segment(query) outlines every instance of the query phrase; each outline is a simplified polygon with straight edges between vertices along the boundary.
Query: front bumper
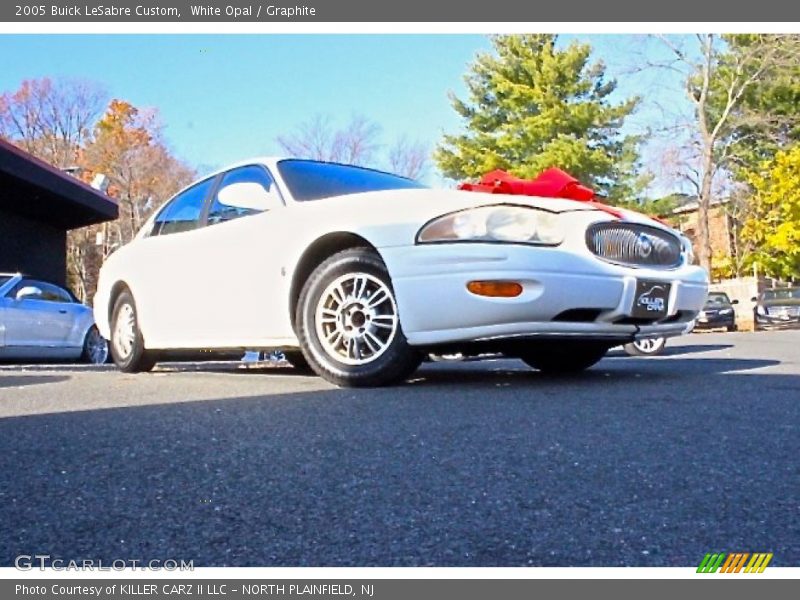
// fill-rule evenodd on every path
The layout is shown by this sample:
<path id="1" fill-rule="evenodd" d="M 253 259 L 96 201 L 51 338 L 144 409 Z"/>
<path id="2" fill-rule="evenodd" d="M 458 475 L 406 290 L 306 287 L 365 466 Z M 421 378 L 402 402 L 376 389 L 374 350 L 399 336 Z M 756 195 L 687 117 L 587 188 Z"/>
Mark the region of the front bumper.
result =
<path id="1" fill-rule="evenodd" d="M 562 338 L 606 340 L 617 343 L 642 338 L 677 336 L 690 331 L 695 316 L 705 303 L 708 286 L 705 270 L 694 266 L 682 266 L 676 269 L 631 268 L 605 262 L 592 255 L 585 246 L 552 248 L 505 244 L 462 243 L 421 245 L 380 249 L 392 278 L 404 332 L 410 344 L 417 346 L 523 338 Z M 667 315 L 659 322 L 652 323 L 630 318 L 638 278 L 671 284 Z M 471 294 L 465 286 L 471 280 L 512 280 L 523 284 L 523 294 L 514 298 L 492 298 Z M 562 320 L 567 311 L 588 316 L 583 320 Z"/>
<path id="2" fill-rule="evenodd" d="M 702 311 L 696 321 L 695 329 L 699 330 L 721 328 L 729 328 L 735 326 L 735 313 L 721 315 L 719 314 L 703 316 Z"/>
<path id="3" fill-rule="evenodd" d="M 771 316 L 754 313 L 754 323 L 756 329 L 791 329 L 800 328 L 800 316 L 784 318 L 784 317 Z"/>

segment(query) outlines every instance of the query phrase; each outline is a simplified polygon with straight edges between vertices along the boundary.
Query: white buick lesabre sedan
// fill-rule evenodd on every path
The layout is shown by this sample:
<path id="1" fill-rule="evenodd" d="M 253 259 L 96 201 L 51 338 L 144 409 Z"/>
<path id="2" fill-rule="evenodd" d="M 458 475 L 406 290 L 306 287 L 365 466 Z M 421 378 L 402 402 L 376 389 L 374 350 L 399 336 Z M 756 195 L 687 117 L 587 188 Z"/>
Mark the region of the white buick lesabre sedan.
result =
<path id="1" fill-rule="evenodd" d="M 376 386 L 408 378 L 427 352 L 502 353 L 545 372 L 577 372 L 597 363 L 610 347 L 638 339 L 677 336 L 688 330 L 707 297 L 707 272 L 692 264 L 689 241 L 664 225 L 633 212 L 604 210 L 596 204 L 571 200 L 430 189 L 406 178 L 365 168 L 306 160 L 265 158 L 243 162 L 202 179 L 177 194 L 150 218 L 133 241 L 112 255 L 102 269 L 94 307 L 97 327 L 110 342 L 113 359 L 122 371 L 133 372 L 151 370 L 164 349 L 280 349 L 295 366 L 309 368 L 339 386 Z"/>

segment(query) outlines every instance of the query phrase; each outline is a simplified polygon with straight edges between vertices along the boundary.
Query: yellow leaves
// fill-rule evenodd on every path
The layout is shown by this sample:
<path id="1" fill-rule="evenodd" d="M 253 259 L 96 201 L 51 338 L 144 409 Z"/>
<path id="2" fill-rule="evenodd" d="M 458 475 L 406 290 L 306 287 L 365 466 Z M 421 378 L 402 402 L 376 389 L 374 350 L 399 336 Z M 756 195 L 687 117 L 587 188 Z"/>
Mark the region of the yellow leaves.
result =
<path id="1" fill-rule="evenodd" d="M 729 254 L 720 252 L 715 252 L 712 258 L 711 265 L 711 275 L 712 281 L 717 281 L 734 277 L 736 276 L 736 271 L 733 259 Z"/>
<path id="2" fill-rule="evenodd" d="M 797 277 L 800 273 L 800 145 L 778 153 L 773 160 L 762 164 L 759 169 L 748 174 L 747 179 L 753 190 L 749 213 L 742 230 L 742 239 L 753 247 L 750 263 L 755 262 L 770 275 L 781 277 Z"/>

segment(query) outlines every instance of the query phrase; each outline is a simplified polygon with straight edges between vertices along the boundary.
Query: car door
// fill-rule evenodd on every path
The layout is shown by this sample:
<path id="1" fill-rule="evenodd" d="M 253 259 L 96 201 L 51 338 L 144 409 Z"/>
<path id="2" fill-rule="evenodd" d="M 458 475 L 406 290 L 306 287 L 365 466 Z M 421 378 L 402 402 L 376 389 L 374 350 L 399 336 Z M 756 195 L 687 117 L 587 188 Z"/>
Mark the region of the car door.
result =
<path id="1" fill-rule="evenodd" d="M 66 289 L 54 284 L 47 284 L 52 295 L 53 301 L 60 304 L 59 312 L 63 315 L 65 310 L 69 318 L 68 323 L 69 330 L 64 341 L 64 345 L 82 352 L 86 333 L 93 322 L 93 316 L 90 308 L 78 301 L 76 297 Z"/>
<path id="2" fill-rule="evenodd" d="M 196 235 L 202 223 L 204 205 L 214 186 L 217 178 L 213 177 L 196 184 L 177 195 L 164 206 L 155 217 L 151 230 L 146 236 L 136 242 L 135 257 L 130 270 L 131 286 L 146 345 L 157 348 L 186 346 L 186 339 L 202 337 L 202 324 L 198 320 L 196 283 L 187 271 L 187 266 L 197 260 L 198 246 Z"/>
<path id="3" fill-rule="evenodd" d="M 10 291 L 5 300 L 5 343 L 7 347 L 26 348 L 34 348 L 63 347 L 67 345 L 72 328 L 73 318 L 68 305 L 64 303 L 58 287 L 45 282 L 29 279 L 24 279 Z"/>
<path id="4" fill-rule="evenodd" d="M 183 265 L 195 297 L 196 319 L 210 345 L 218 347 L 260 345 L 266 340 L 291 335 L 291 331 L 283 331 L 281 325 L 288 310 L 284 288 L 288 282 L 282 270 L 282 240 L 285 236 L 285 213 L 283 200 L 273 179 L 264 165 L 247 165 L 224 173 L 208 204 L 205 218 L 206 226 L 196 232 L 196 242 L 192 258 Z"/>

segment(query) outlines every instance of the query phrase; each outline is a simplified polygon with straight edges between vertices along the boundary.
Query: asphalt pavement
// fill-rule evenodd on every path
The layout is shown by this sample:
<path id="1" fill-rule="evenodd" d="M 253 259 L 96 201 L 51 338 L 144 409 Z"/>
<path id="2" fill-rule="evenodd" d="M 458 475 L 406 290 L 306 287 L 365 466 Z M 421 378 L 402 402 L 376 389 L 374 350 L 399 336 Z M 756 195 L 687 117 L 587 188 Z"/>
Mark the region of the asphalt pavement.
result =
<path id="1" fill-rule="evenodd" d="M 774 552 L 773 565 L 800 566 L 800 331 L 759 333 L 697 334 L 671 342 L 662 358 L 630 358 L 616 351 L 584 375 L 562 378 L 547 377 L 514 360 L 426 363 L 406 385 L 382 389 L 342 390 L 288 368 L 223 363 L 163 365 L 153 374 L 124 375 L 109 367 L 0 365 L 0 565 L 9 566 L 19 554 L 46 554 L 66 560 L 193 560 L 196 566 L 446 566 L 589 565 L 696 566 L 707 552 Z"/>

